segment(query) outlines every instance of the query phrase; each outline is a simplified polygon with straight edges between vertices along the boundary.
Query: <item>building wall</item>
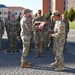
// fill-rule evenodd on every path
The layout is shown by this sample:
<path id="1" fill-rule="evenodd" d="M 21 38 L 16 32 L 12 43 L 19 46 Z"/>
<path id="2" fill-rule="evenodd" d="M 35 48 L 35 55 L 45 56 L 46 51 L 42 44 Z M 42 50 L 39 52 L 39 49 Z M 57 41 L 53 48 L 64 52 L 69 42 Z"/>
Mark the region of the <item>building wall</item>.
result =
<path id="1" fill-rule="evenodd" d="M 0 15 L 1 19 L 5 22 L 5 21 L 8 17 L 8 8 L 0 8 Z"/>
<path id="2" fill-rule="evenodd" d="M 70 8 L 73 7 L 75 11 L 75 0 L 68 0 L 68 12 Z"/>
<path id="3" fill-rule="evenodd" d="M 56 4 L 55 8 L 56 6 L 55 10 L 59 10 L 60 14 L 63 14 L 64 10 L 64 0 L 54 0 L 56 1 L 55 6 Z"/>
<path id="4" fill-rule="evenodd" d="M 50 2 L 49 4 L 50 0 L 42 0 L 42 14 L 44 14 L 48 13 L 50 9 L 49 8 L 50 4 L 49 6 Z"/>
<path id="5" fill-rule="evenodd" d="M 8 10 L 9 15 L 14 14 L 15 14 L 16 19 L 17 18 L 21 12 L 21 16 L 23 16 L 23 10 Z"/>
<path id="6" fill-rule="evenodd" d="M 51 9 L 52 12 L 56 10 L 56 6 L 55 8 L 56 4 L 56 0 L 51 0 L 51 5 L 52 3 L 51 7 L 52 11 Z"/>
<path id="7" fill-rule="evenodd" d="M 42 0 L 42 10 L 43 14 L 45 14 L 49 12 L 49 11 L 53 11 L 52 12 L 56 10 L 59 10 L 61 14 L 64 12 L 64 0 Z"/>

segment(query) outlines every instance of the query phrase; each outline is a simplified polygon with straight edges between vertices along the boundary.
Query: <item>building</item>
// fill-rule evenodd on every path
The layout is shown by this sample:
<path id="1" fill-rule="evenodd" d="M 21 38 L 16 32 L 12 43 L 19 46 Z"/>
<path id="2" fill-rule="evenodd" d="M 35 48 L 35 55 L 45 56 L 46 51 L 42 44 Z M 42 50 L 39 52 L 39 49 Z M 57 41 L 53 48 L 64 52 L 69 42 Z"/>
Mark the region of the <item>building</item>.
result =
<path id="1" fill-rule="evenodd" d="M 75 0 L 42 0 L 42 14 L 45 14 L 51 11 L 52 12 L 56 10 L 60 10 L 58 11 L 62 14 L 64 11 L 65 10 L 69 11 L 69 10 L 72 6 L 75 10 Z"/>
<path id="2" fill-rule="evenodd" d="M 5 23 L 5 21 L 8 17 L 8 9 L 5 5 L 1 4 L 0 5 L 0 17 Z"/>
<path id="3" fill-rule="evenodd" d="M 2 4 L 0 4 L 0 17 L 4 22 L 9 18 L 7 17 L 12 15 L 10 14 L 15 14 L 16 18 L 18 17 L 21 12 L 21 18 L 23 15 L 23 11 L 25 8 L 18 6 L 10 6 L 8 7 Z M 33 15 L 33 11 L 32 10 L 31 15 Z"/>
<path id="4" fill-rule="evenodd" d="M 14 14 L 15 14 L 16 18 L 18 17 L 21 12 L 21 18 L 23 15 L 23 11 L 25 8 L 17 6 L 16 7 L 12 6 L 9 6 L 8 9 L 8 13 L 9 15 Z M 33 15 L 33 11 L 32 10 L 31 15 Z"/>
<path id="5" fill-rule="evenodd" d="M 66 0 L 67 2 L 68 8 L 68 12 L 70 8 L 73 7 L 74 11 L 75 9 L 75 0 Z"/>
<path id="6" fill-rule="evenodd" d="M 21 16 L 23 16 L 23 10 L 26 8 L 20 7 L 9 6 L 8 9 L 8 13 L 9 15 L 14 14 L 15 14 L 16 18 L 18 17 L 21 12 Z"/>

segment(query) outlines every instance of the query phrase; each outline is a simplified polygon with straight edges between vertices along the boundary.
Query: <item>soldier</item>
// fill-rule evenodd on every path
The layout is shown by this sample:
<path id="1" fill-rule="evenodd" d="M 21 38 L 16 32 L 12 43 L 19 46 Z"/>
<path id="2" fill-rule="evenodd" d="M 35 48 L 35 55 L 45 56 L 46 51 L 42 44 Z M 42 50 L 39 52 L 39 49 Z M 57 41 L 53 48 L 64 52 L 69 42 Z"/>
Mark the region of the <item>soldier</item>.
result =
<path id="1" fill-rule="evenodd" d="M 66 45 L 68 33 L 69 33 L 69 22 L 64 14 L 62 14 L 62 21 L 64 21 L 65 25 L 65 35 L 66 33 L 65 39 L 64 50 L 66 49 L 65 45 Z"/>
<path id="2" fill-rule="evenodd" d="M 63 52 L 63 48 L 65 41 L 65 25 L 63 21 L 61 20 L 60 19 L 60 15 L 59 11 L 56 11 L 52 13 L 53 18 L 55 22 L 54 33 L 55 34 L 51 34 L 49 35 L 53 37 L 53 45 L 55 58 L 56 61 L 53 63 L 51 63 L 51 66 L 58 67 L 54 70 L 59 71 L 60 71 L 64 69 L 64 61 Z"/>
<path id="3" fill-rule="evenodd" d="M 36 57 L 42 57 L 42 52 L 43 40 L 43 32 L 41 30 L 37 29 L 34 31 L 34 36 L 35 48 Z M 39 25 L 43 20 L 44 22 L 44 18 L 45 17 L 41 16 L 41 10 L 38 10 L 37 17 L 33 19 L 33 22 L 32 23 L 36 26 L 34 27 L 39 26 Z"/>
<path id="4" fill-rule="evenodd" d="M 44 38 L 44 45 L 43 45 L 45 49 L 45 50 L 49 50 L 49 49 L 48 45 L 50 41 L 50 37 L 49 34 L 51 30 L 51 23 L 50 16 L 47 16 L 46 19 L 46 25 L 45 25 L 43 30 Z"/>
<path id="5" fill-rule="evenodd" d="M 7 29 L 8 27 L 7 23 L 10 19 L 10 15 L 8 15 L 8 18 L 5 22 L 5 26 L 7 34 L 8 40 L 9 38 L 9 33 Z"/>
<path id="6" fill-rule="evenodd" d="M 33 31 L 31 31 L 31 35 L 30 44 L 29 52 L 32 52 L 32 50 L 33 38 L 34 34 L 33 36 Z M 33 18 L 30 14 L 29 18 L 31 22 L 30 22 L 32 25 L 32 20 Z"/>
<path id="7" fill-rule="evenodd" d="M 19 28 L 18 26 L 19 30 L 18 34 L 19 33 L 18 39 L 22 39 L 20 37 L 21 28 L 19 23 Z M 20 23 L 21 17 L 21 12 L 16 20 Z"/>
<path id="8" fill-rule="evenodd" d="M 27 62 L 26 58 L 27 58 L 30 46 L 30 42 L 31 36 L 32 27 L 30 17 L 29 19 L 30 13 L 31 11 L 29 9 L 25 9 L 24 11 L 24 15 L 21 20 L 20 25 L 21 23 L 21 36 L 23 47 L 22 55 L 21 60 L 21 67 L 26 68 L 32 67 L 31 66 L 31 64 Z"/>
<path id="9" fill-rule="evenodd" d="M 52 15 L 51 18 L 51 33 L 53 34 L 54 33 L 55 21 L 54 22 Z M 49 43 L 52 44 L 53 47 L 53 37 L 50 37 L 51 42 Z"/>
<path id="10" fill-rule="evenodd" d="M 2 44 L 1 44 L 3 33 L 4 35 L 4 24 L 2 20 L 1 19 L 0 17 L 0 52 L 2 49 Z"/>
<path id="11" fill-rule="evenodd" d="M 13 13 L 11 16 L 11 20 L 7 21 L 6 26 L 7 24 L 7 30 L 9 38 L 8 41 L 9 39 L 9 44 L 10 48 L 9 46 L 9 52 L 15 52 L 16 50 L 17 38 L 17 37 L 19 34 L 18 35 L 19 27 L 18 29 L 19 25 L 19 23 L 16 19 L 15 21 L 15 15 Z"/>

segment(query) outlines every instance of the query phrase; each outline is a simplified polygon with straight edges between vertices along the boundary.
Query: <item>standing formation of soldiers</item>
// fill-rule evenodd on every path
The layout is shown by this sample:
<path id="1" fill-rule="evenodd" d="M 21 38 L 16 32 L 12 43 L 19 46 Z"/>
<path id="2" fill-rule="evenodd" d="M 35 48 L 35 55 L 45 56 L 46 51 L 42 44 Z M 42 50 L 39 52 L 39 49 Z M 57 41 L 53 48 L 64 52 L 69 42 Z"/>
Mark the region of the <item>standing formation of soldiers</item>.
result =
<path id="1" fill-rule="evenodd" d="M 17 21 L 19 20 L 15 19 L 15 15 L 13 14 L 12 13 L 11 18 L 7 18 L 9 19 L 5 22 L 5 26 L 6 28 L 7 34 L 9 41 L 9 51 L 11 52 L 15 52 L 16 50 L 17 41 L 17 37 L 19 37 L 19 32 L 20 34 L 23 46 L 22 54 L 21 59 L 21 67 L 26 68 L 31 67 L 31 63 L 27 62 L 27 58 L 29 51 L 31 51 L 32 40 L 34 41 L 35 47 L 35 54 L 36 58 L 41 57 L 42 57 L 42 48 L 46 49 L 44 50 L 49 50 L 49 43 L 51 43 L 51 39 L 53 39 L 53 51 L 55 58 L 55 62 L 50 64 L 52 65 L 50 66 L 53 66 L 57 68 L 54 70 L 59 71 L 64 69 L 64 62 L 63 49 L 65 48 L 65 44 L 67 39 L 67 35 L 69 31 L 69 23 L 66 18 L 64 14 L 63 13 L 62 18 L 61 20 L 59 11 L 56 11 L 52 13 L 51 17 L 49 16 L 46 17 L 46 20 L 41 14 L 41 10 L 38 10 L 37 15 L 35 18 L 32 18 L 30 12 L 32 11 L 28 9 L 26 9 L 22 12 L 24 12 L 24 14 L 22 18 L 21 19 L 20 17 L 21 21 Z M 0 18 L 0 51 L 1 49 L 1 40 L 4 33 L 4 24 L 2 20 Z"/>

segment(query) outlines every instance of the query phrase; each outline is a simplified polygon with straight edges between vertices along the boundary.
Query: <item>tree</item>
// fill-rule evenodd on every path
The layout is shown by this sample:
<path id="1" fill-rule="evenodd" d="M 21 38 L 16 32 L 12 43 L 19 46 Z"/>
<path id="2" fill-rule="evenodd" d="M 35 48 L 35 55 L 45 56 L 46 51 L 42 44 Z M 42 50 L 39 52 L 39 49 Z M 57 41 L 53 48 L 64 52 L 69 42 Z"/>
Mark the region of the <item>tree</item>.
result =
<path id="1" fill-rule="evenodd" d="M 75 16 L 75 12 L 73 8 L 74 7 L 70 8 L 70 9 L 67 16 L 69 21 L 73 22 L 72 21 L 74 20 Z"/>
<path id="2" fill-rule="evenodd" d="M 49 18 L 52 14 L 53 13 L 49 12 L 48 13 L 43 15 L 44 17 L 45 18 L 49 16 Z"/>
<path id="3" fill-rule="evenodd" d="M 64 11 L 64 14 L 68 20 L 68 11 Z"/>

